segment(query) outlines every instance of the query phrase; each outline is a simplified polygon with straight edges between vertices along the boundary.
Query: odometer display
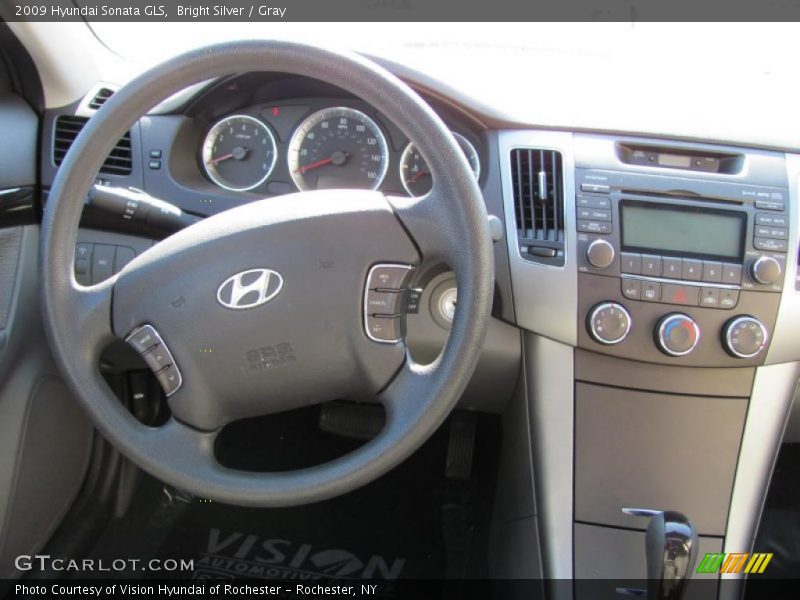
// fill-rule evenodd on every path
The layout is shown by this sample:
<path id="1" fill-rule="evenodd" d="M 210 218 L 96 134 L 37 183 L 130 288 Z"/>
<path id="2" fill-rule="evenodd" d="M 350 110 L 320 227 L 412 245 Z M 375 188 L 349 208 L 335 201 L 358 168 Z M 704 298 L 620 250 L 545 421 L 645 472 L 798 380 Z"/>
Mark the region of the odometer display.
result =
<path id="1" fill-rule="evenodd" d="M 294 132 L 288 150 L 288 167 L 293 180 L 299 190 L 334 189 L 376 189 L 383 182 L 389 162 L 387 142 L 378 125 L 364 113 L 347 107 L 336 107 L 322 110 L 309 116 Z"/>
<path id="2" fill-rule="evenodd" d="M 247 115 L 233 115 L 225 118 L 215 124 L 206 135 L 202 150 L 202 161 L 206 172 L 210 179 L 222 188 L 234 191 L 243 191 L 252 189 L 263 183 L 270 175 L 276 162 L 277 150 L 275 139 L 267 125 L 255 118 Z"/>

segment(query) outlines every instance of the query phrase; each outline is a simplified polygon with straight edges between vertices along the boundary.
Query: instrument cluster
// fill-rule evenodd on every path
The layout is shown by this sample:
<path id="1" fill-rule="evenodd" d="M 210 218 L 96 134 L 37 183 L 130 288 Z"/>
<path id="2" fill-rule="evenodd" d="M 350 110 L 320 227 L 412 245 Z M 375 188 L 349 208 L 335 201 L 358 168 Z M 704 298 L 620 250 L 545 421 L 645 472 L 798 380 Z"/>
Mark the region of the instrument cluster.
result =
<path id="1" fill-rule="evenodd" d="M 432 188 L 431 173 L 423 156 L 395 127 L 367 105 L 356 102 L 339 102 L 300 101 L 250 107 L 232 112 L 204 125 L 198 157 L 199 166 L 205 177 L 213 184 L 227 191 L 280 193 L 335 188 L 381 190 L 387 193 L 404 193 L 410 196 L 422 196 Z M 481 160 L 473 133 L 452 132 L 478 180 L 481 172 Z"/>

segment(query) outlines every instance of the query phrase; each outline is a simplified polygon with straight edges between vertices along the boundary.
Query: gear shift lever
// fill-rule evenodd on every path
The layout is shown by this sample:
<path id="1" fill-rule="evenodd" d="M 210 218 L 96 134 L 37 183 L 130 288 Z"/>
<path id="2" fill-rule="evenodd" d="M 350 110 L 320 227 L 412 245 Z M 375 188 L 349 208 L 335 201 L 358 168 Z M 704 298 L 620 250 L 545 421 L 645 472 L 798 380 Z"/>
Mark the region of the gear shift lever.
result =
<path id="1" fill-rule="evenodd" d="M 624 508 L 623 512 L 630 515 L 650 518 L 651 520 L 646 532 L 646 550 L 648 585 L 647 596 L 649 600 L 681 600 L 697 555 L 697 532 L 687 517 L 677 511 L 660 511 L 645 509 L 634 509 Z"/>

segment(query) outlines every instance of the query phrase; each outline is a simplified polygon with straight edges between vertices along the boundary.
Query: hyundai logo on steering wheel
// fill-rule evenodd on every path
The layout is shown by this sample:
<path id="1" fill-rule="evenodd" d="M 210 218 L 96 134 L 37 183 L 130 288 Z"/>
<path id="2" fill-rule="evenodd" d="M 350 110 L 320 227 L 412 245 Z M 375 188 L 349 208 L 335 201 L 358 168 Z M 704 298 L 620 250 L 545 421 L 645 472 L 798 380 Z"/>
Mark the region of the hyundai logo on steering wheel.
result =
<path id="1" fill-rule="evenodd" d="M 239 310 L 247 309 L 259 306 L 268 302 L 280 292 L 283 286 L 283 277 L 277 272 L 270 269 L 257 268 L 240 272 L 226 279 L 218 288 L 217 297 L 218 302 L 228 308 Z"/>

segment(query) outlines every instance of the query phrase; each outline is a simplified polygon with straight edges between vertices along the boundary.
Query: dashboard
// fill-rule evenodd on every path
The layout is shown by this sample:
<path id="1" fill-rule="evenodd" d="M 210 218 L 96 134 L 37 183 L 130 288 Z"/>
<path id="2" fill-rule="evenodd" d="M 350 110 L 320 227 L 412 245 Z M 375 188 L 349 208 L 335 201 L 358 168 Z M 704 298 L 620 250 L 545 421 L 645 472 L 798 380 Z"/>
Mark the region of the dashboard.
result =
<path id="1" fill-rule="evenodd" d="M 150 194 L 172 202 L 191 215 L 206 216 L 249 201 L 306 190 L 341 188 L 378 190 L 386 194 L 420 196 L 430 191 L 432 180 L 424 158 L 401 131 L 370 105 L 326 83 L 294 76 L 260 73 L 236 76 L 210 84 L 205 90 L 188 98 L 177 108 L 147 115 L 131 130 L 129 144 L 143 155 L 140 162 L 134 154 L 127 170 L 100 169 L 99 182 L 145 190 Z M 82 125 L 72 123 L 93 113 L 86 108 L 111 96 L 113 89 L 99 85 L 82 102 L 58 111 L 46 123 L 45 139 L 54 139 L 54 148 L 44 150 L 42 167 L 46 184 L 51 181 L 59 162 L 59 145 L 65 136 L 76 136 Z M 468 115 L 440 103 L 435 108 L 452 131 L 478 181 L 486 170 L 485 129 Z"/>

